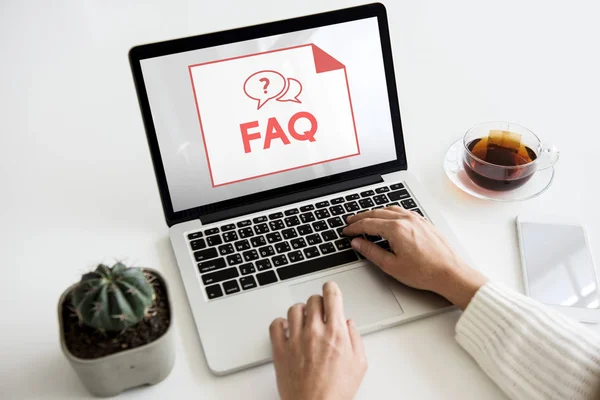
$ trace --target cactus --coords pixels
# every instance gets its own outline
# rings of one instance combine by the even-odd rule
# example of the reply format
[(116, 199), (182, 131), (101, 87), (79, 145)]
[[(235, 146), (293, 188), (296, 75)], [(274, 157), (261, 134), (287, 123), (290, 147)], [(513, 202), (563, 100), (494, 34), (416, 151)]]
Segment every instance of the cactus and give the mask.
[(134, 267), (129, 268), (119, 262), (111, 267), (101, 264), (92, 272), (84, 274), (72, 293), (72, 304), (80, 321), (86, 325), (101, 331), (119, 331), (137, 324), (145, 317), (156, 295), (153, 288), (140, 268)]

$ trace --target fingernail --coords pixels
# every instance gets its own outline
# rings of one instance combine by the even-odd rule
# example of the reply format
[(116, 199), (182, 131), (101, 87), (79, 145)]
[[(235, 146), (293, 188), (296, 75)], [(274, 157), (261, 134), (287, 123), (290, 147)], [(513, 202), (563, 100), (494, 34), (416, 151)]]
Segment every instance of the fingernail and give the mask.
[(359, 240), (357, 239), (353, 239), (351, 242), (352, 247), (356, 250), (360, 250), (361, 244)]

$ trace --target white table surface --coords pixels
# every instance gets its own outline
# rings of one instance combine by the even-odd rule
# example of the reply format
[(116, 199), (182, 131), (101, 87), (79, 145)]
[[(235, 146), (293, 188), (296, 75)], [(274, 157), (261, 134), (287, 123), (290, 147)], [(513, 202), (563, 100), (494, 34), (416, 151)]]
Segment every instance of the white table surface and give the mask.
[[(69, 399), (89, 396), (59, 349), (56, 303), (61, 292), (98, 261), (122, 258), (161, 270), (170, 284), (175, 316), (177, 360), (171, 375), (157, 386), (127, 392), (123, 398), (236, 398), (265, 399), (278, 397), (271, 364), (224, 377), (212, 377), (205, 362), (170, 246), (126, 54), (133, 45), (225, 29), (354, 5), (359, 1), (328, 0), (282, 1), (259, 0), (179, 1), (30, 1), (4, 0), (0, 2), (0, 170), (1, 272), (0, 399)], [(595, 1), (395, 1), (387, 1), (409, 166), (439, 202), (445, 216), (466, 245), (478, 267), (491, 278), (522, 291), (514, 218), (519, 213), (532, 210), (571, 215), (584, 219), (594, 251), (600, 255), (600, 223), (598, 177), (600, 86), (600, 5)], [(369, 335), (364, 340), (370, 366), (357, 398), (500, 399), (505, 397), (452, 338), (459, 312), (453, 312)], [(522, 203), (498, 204), (474, 199), (452, 186), (442, 171), (442, 158), (448, 146), (469, 127), (484, 120), (506, 119), (525, 125), (562, 150), (555, 183), (542, 197)]]

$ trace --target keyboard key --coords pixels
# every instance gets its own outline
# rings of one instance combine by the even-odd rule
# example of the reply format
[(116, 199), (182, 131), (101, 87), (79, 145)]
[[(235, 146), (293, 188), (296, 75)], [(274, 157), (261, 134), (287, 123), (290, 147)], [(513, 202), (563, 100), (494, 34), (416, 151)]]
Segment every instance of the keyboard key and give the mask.
[(368, 190), (360, 193), (360, 196), (364, 198), (369, 197), (375, 195), (375, 192), (372, 190)]
[(271, 221), (270, 220), (269, 225), (272, 231), (274, 231), (285, 228), (285, 226), (283, 220), (279, 219), (277, 220)]
[(218, 259), (214, 259), (198, 263), (198, 268), (200, 273), (204, 273), (224, 268), (226, 267), (225, 259), (223, 258), (216, 258)]
[(361, 197), (357, 194), (350, 194), (352, 195), (348, 195), (344, 198), (348, 201), (356, 200), (360, 198)]
[(337, 249), (341, 251), (342, 250), (343, 250), (351, 248), (351, 244), (349, 240), (346, 238), (339, 240), (334, 242)]
[(273, 246), (269, 245), (270, 246), (266, 246), (259, 248), (259, 252), (262, 258), (271, 256), (275, 254), (275, 249), (274, 251)]
[(391, 201), (395, 201), (405, 199), (410, 197), (410, 195), (407, 190), (403, 189), (404, 190), (401, 190), (389, 193), (388, 195)]
[(217, 228), (212, 228), (205, 231), (204, 232), (205, 235), (210, 236), (208, 235), (213, 235), (219, 233), (219, 229)]
[(358, 260), (356, 253), (352, 250), (348, 250), (336, 253), (328, 256), (305, 261), (305, 262), (295, 264), (291, 266), (278, 269), (277, 272), (281, 280), (289, 279), (311, 273), (324, 270)]
[(237, 280), (232, 280), (223, 283), (223, 288), (225, 292), (225, 294), (231, 294), (239, 292), (240, 290)]
[(318, 232), (321, 231), (329, 229), (325, 221), (317, 221), (312, 224), (314, 231)]
[(247, 227), (247, 226), (251, 225), (251, 221), (249, 220), (245, 220), (237, 223), (237, 227), (239, 228), (243, 227)]
[(223, 243), (221, 237), (218, 235), (213, 235), (215, 236), (210, 236), (206, 239), (209, 246), (214, 246), (219, 245)]
[(191, 240), (199, 238), (203, 236), (203, 233), (201, 232), (197, 232), (189, 234), (188, 235), (188, 239)]
[(253, 247), (255, 247), (264, 246), (266, 243), (264, 236), (260, 236), (256, 237), (253, 237), (250, 241)]
[(270, 232), (269, 231), (268, 225), (265, 223), (264, 223), (254, 226), (254, 230), (257, 235), (262, 234)]
[(312, 247), (306, 248), (303, 250), (304, 254), (308, 259), (316, 257), (320, 255), (320, 254), (316, 246), (314, 246)]
[(289, 216), (299, 214), (299, 210), (296, 208), (288, 210), (287, 210), (283, 213), (287, 216)]
[(398, 184), (394, 184), (390, 186), (390, 188), (392, 191), (402, 189), (404, 188), (404, 185), (400, 183)]
[(302, 225), (297, 228), (299, 234), (303, 236), (313, 233), (313, 231), (312, 227), (308, 224), (304, 225)]
[(266, 235), (267, 242), (270, 243), (274, 243), (278, 242), (282, 240), (282, 238), (279, 232), (273, 232), (271, 233)]
[(376, 242), (381, 240), (383, 239), (379, 236), (365, 235), (365, 238), (370, 241), (372, 242)]
[(260, 271), (266, 270), (272, 268), (272, 267), (271, 263), (269, 259), (264, 259), (256, 261), (256, 268), (259, 272)]
[(207, 274), (202, 275), (202, 279), (205, 285), (207, 285), (235, 278), (237, 278), (239, 275), (237, 268), (229, 268)]
[(305, 212), (314, 210), (314, 205), (308, 205), (300, 207), (300, 212)]
[(329, 209), (331, 214), (335, 216), (343, 214), (346, 212), (343, 206), (339, 205), (335, 205), (337, 206), (334, 206)]
[(375, 204), (380, 205), (388, 203), (388, 198), (385, 194), (381, 194), (383, 195), (380, 195), (373, 197)]
[(247, 275), (256, 272), (256, 271), (253, 264), (251, 263), (247, 263), (239, 266), (240, 271), (242, 275)]
[(373, 207), (371, 210), (381, 209), (385, 208), (382, 206), (375, 206), (377, 207)]
[(206, 243), (204, 239), (198, 239), (196, 240), (195, 240), (190, 243), (192, 250), (199, 250), (205, 248), (206, 248)]
[(243, 228), (238, 231), (239, 235), (241, 238), (245, 238), (250, 237), (254, 235), (254, 233), (251, 227), (245, 227), (247, 228)]
[(365, 198), (365, 199), (358, 200), (360, 205), (363, 209), (373, 207), (374, 205), (373, 201), (369, 198)]
[(268, 220), (266, 216), (259, 216), (261, 217), (257, 217), (252, 220), (255, 224), (266, 222)]
[(321, 251), (321, 253), (325, 255), (330, 253), (335, 252), (335, 248), (333, 244), (331, 243), (325, 243), (318, 246)]
[(267, 272), (260, 273), (256, 275), (256, 278), (261, 286), (267, 285), (272, 283), (277, 282), (277, 278), (276, 274), (272, 271), (265, 271)]
[(330, 205), (329, 201), (320, 201), (322, 202), (317, 202), (315, 205), (317, 209), (323, 208), (328, 206)]
[(289, 246), (288, 242), (281, 242), (276, 244), (275, 243), (275, 248), (276, 252), (280, 254), (281, 253), (287, 252), (291, 250), (290, 245)]
[(238, 240), (238, 236), (236, 232), (234, 231), (229, 231), (222, 234), (224, 241), (228, 243), (233, 241)]
[(354, 201), (344, 204), (344, 207), (348, 213), (349, 212), (358, 211), (360, 208), (360, 206)]
[(221, 288), (220, 285), (216, 284), (216, 285), (207, 286), (206, 289), (207, 296), (209, 300), (217, 298), (223, 296), (223, 293)]
[(315, 211), (315, 216), (319, 219), (323, 219), (328, 218), (331, 216), (328, 210), (326, 209), (320, 209)]
[(231, 266), (239, 264), (243, 262), (242, 257), (241, 255), (236, 253), (228, 256), (226, 258), (229, 266)]
[(356, 215), (353, 213), (348, 213), (350, 214), (343, 215), (342, 218), (345, 224), (346, 223), (347, 225), (347, 218), (353, 215)]
[(296, 226), (300, 224), (300, 221), (297, 216), (292, 216), (284, 219), (286, 226), (291, 227)]
[(306, 223), (315, 221), (315, 217), (313, 213), (312, 212), (308, 212), (300, 215), (300, 219), (302, 223)]
[(301, 237), (302, 238), (295, 239), (290, 241), (291, 245), (291, 246), (293, 249), (297, 249), (302, 248), (307, 246), (305, 239)]
[(388, 241), (385, 240), (375, 243), (379, 246), (386, 250), (390, 251), (391, 249)]
[(278, 212), (269, 215), (269, 219), (272, 220), (276, 219), (283, 218), (283, 213), (279, 212)]
[(333, 230), (329, 230), (329, 231), (322, 232), (321, 236), (322, 234), (323, 239), (325, 242), (334, 240), (338, 238), (336, 234)]
[(418, 208), (414, 209), (412, 211), (417, 213), (423, 217), (425, 217), (422, 211)]
[(295, 228), (291, 228), (283, 230), (282, 229), (281, 233), (284, 239), (292, 239), (298, 237), (298, 234)]
[(272, 263), (275, 267), (279, 267), (288, 264), (288, 261), (286, 256), (284, 255), (286, 254), (281, 254), (283, 255), (276, 256), (272, 258)]
[(287, 254), (290, 261), (291, 262), (297, 262), (302, 261), (304, 260), (304, 256), (301, 251), (297, 250), (299, 251), (293, 251)]
[(397, 202), (392, 202), (394, 203), (390, 203), (385, 206), (388, 207), (396, 206), (400, 207), (400, 204)]
[(218, 247), (219, 254), (223, 256), (226, 255), (234, 253), (235, 251), (232, 244), (226, 244)]
[(306, 242), (307, 240), (308, 245), (314, 245), (322, 243), (322, 240), (320, 235), (318, 234), (313, 234), (306, 237)]
[(220, 227), (221, 231), (222, 232), (226, 232), (235, 229), (235, 225), (233, 224), (228, 224)]
[(237, 251), (239, 252), (250, 249), (250, 245), (247, 239), (243, 239), (245, 240), (241, 240), (234, 243), (234, 245)]
[(257, 251), (253, 249), (254, 250), (245, 251), (247, 252), (242, 253), (243, 257), (246, 262), (251, 261), (253, 261), (259, 258), (259, 255)]
[(253, 276), (246, 276), (248, 277), (244, 277), (240, 278), (240, 283), (244, 291), (245, 290), (251, 289), (257, 287), (257, 284)]
[(378, 194), (389, 192), (391, 190), (386, 186), (378, 188), (374, 191)]
[(406, 209), (409, 209), (417, 207), (417, 205), (413, 199), (411, 199), (413, 198), (401, 201), (402, 206)]
[(344, 225), (344, 224), (343, 220), (339, 217), (335, 217), (327, 220), (327, 224), (328, 223), (330, 228), (336, 228)]
[(344, 201), (345, 201), (343, 197), (338, 197), (340, 198), (336, 198), (331, 200), (331, 204), (334, 205), (344, 203)]
[(218, 255), (217, 249), (213, 248), (209, 248), (207, 249), (194, 252), (194, 256), (196, 261), (198, 262), (200, 261), (204, 261), (209, 259), (216, 258)]

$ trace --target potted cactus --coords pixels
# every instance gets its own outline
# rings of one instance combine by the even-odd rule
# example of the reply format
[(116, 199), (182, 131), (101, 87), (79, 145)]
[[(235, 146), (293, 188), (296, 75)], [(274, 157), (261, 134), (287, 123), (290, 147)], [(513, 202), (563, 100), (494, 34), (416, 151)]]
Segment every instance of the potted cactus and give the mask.
[(58, 306), (60, 337), (62, 350), (86, 388), (93, 394), (99, 396), (111, 396), (133, 387), (148, 384), (156, 384), (168, 376), (174, 364), (174, 346), (171, 325), (171, 312), (166, 283), (157, 271), (126, 266), (119, 262), (110, 267), (101, 264), (92, 272), (84, 274), (79, 282), (67, 289), (61, 297)]

